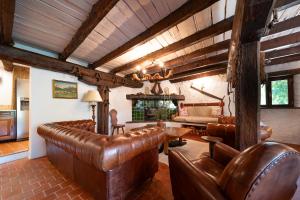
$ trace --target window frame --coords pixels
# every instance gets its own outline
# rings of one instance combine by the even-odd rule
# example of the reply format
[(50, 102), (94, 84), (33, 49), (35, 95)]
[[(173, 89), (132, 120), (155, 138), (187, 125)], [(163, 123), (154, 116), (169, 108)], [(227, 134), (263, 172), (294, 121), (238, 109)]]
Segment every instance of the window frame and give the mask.
[[(294, 88), (293, 79), (293, 75), (287, 75), (283, 76), (269, 77), (267, 81), (266, 82), (266, 88), (265, 86), (266, 92), (266, 105), (260, 105), (262, 109), (263, 108), (293, 108), (294, 106)], [(272, 105), (272, 81), (277, 81), (279, 80), (287, 80), (288, 82), (288, 104), (278, 105)]]

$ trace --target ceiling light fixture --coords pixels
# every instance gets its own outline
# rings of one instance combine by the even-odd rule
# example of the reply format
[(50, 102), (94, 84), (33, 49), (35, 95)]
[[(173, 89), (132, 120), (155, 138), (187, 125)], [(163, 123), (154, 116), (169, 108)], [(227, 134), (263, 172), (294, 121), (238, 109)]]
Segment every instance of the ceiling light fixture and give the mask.
[(137, 71), (132, 74), (132, 78), (135, 80), (142, 81), (158, 81), (165, 80), (169, 78), (173, 75), (173, 70), (165, 68), (164, 62), (160, 61), (153, 61), (151, 65), (149, 66), (153, 66), (155, 65), (159, 66), (161, 70), (159, 72), (152, 74), (147, 74), (147, 70), (144, 68), (143, 70), (140, 65), (137, 65), (135, 69)]

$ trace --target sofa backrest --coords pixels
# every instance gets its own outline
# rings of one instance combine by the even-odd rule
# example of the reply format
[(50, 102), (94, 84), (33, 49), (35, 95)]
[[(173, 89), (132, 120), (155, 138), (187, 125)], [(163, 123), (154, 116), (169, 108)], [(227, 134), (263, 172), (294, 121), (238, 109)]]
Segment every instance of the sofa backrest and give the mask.
[(38, 127), (38, 134), (43, 137), (47, 141), (61, 148), (65, 151), (72, 154), (82, 161), (92, 165), (98, 169), (103, 171), (107, 171), (116, 167), (130, 160), (136, 156), (146, 151), (157, 147), (159, 143), (163, 142), (164, 138), (164, 133), (160, 128), (156, 127), (142, 130), (143, 131), (130, 132), (125, 134), (112, 136), (103, 135), (80, 129), (62, 125), (60, 125), (65, 123), (54, 123), (50, 124), (45, 124)]
[(300, 175), (300, 154), (295, 150), (285, 145), (272, 142), (265, 142), (253, 146), (247, 149), (231, 160), (224, 170), (219, 181), (220, 186), (226, 196), (231, 200), (250, 199), (270, 199), (274, 200), (291, 199), (297, 188), (296, 182)]
[(194, 106), (192, 107), (187, 107), (187, 111), (189, 116), (208, 116), (206, 117), (212, 116), (212, 107), (204, 106)]
[(56, 124), (69, 127), (75, 128), (88, 131), (95, 132), (95, 127), (96, 123), (92, 120), (76, 120), (74, 121), (69, 121), (55, 122)]

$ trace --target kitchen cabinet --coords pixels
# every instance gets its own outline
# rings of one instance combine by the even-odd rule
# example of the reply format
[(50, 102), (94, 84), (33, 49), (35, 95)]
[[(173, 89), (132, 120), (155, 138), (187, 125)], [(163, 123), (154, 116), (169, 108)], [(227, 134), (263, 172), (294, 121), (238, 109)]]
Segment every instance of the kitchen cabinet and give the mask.
[(16, 139), (16, 111), (14, 110), (0, 110), (0, 142), (3, 141), (12, 140)]

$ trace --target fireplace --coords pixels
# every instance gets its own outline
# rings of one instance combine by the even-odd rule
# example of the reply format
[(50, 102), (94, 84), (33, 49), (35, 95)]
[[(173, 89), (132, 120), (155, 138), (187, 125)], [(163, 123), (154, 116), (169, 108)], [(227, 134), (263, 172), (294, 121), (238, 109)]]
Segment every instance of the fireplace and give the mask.
[(178, 101), (180, 100), (184, 100), (184, 96), (180, 95), (167, 95), (169, 96), (163, 95), (127, 95), (127, 99), (131, 99), (132, 101), (132, 121), (138, 122), (142, 122), (162, 120), (171, 120), (172, 116), (178, 112)]

